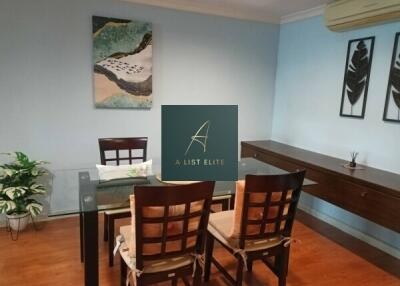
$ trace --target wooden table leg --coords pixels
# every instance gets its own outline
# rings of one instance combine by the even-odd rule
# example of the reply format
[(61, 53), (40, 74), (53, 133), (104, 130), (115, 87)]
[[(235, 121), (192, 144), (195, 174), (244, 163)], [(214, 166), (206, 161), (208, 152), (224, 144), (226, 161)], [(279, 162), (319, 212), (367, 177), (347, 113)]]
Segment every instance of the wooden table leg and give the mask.
[(89, 212), (83, 212), (83, 242), (84, 246), (83, 248), (84, 264), (85, 286), (99, 286), (99, 264), (98, 241), (98, 211), (91, 211)]
[(82, 211), (80, 211), (79, 216), (80, 222), (79, 220), (80, 226), (80, 255), (81, 263), (85, 262), (84, 261), (84, 244), (83, 229), (84, 225), (83, 220), (83, 215)]
[(230, 210), (233, 210), (235, 205), (235, 194), (232, 194), (230, 201)]

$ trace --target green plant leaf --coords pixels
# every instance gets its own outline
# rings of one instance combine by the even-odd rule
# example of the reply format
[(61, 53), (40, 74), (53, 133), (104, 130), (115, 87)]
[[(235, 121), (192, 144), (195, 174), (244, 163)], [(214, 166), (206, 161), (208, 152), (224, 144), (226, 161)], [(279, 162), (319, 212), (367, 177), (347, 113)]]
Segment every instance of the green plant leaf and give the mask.
[(12, 201), (10, 201), (0, 200), (0, 212), (1, 214), (10, 212), (14, 210), (16, 208), (16, 204)]
[(8, 169), (3, 169), (5, 177), (11, 177), (15, 174), (16, 174), (17, 171), (10, 169), (6, 168)]
[(47, 163), (48, 162), (29, 160), (28, 156), (21, 152), (15, 152), (8, 154), (16, 159), (13, 162), (0, 165), (0, 184), (2, 184), (0, 190), (0, 201), (2, 201), (1, 211), (9, 213), (11, 212), (16, 213), (21, 213), (27, 211), (27, 206), (30, 205), (30, 211), (33, 215), (37, 215), (42, 209), (42, 205), (29, 197), (33, 195), (42, 195), (46, 193), (45, 187), (41, 184), (36, 184), (36, 178), (46, 173), (43, 169), (37, 166)]
[(26, 193), (27, 189), (27, 187), (9, 187), (3, 190), (3, 192), (12, 200), (13, 200), (22, 196)]
[(45, 194), (46, 192), (46, 191), (43, 185), (41, 184), (36, 184), (36, 183), (30, 186), (30, 191), (34, 194)]
[(37, 168), (33, 168), (31, 171), (31, 173), (33, 176), (37, 176), (39, 174), (39, 170)]
[(29, 160), (28, 156), (21, 152), (16, 151), (15, 153), (14, 151), (14, 154), (17, 160), (18, 161), (22, 163), (30, 162), (29, 161)]
[(43, 207), (40, 203), (33, 201), (26, 206), (26, 210), (31, 213), (32, 216), (36, 216), (42, 212), (43, 208)]

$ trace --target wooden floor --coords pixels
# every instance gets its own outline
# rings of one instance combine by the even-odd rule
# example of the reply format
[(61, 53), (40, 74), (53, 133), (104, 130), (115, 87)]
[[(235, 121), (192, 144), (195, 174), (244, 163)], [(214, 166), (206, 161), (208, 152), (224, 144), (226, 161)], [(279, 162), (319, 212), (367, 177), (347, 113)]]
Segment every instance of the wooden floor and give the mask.
[[(400, 286), (400, 261), (346, 234), (300, 211), (294, 227), (294, 237), (299, 241), (292, 244), (287, 286), (293, 286), (313, 285), (318, 286), (349, 286)], [(79, 260), (79, 225), (77, 216), (47, 222), (40, 225), (41, 230), (36, 231), (31, 227), (25, 232), (21, 234), (17, 242), (11, 241), (9, 235), (4, 229), (0, 229), (0, 286), (31, 285), (29, 286), (58, 285), (64, 286), (73, 285), (83, 285), (83, 266)], [(107, 267), (106, 244), (100, 241), (100, 285), (118, 285), (119, 277), (119, 258), (116, 258), (116, 265), (112, 268)], [(252, 275), (245, 275), (245, 285), (277, 285), (277, 280), (262, 263), (255, 262)], [(234, 261), (222, 248), (218, 248), (215, 252), (218, 259), (233, 270), (235, 266)], [(209, 285), (229, 285), (214, 268)]]

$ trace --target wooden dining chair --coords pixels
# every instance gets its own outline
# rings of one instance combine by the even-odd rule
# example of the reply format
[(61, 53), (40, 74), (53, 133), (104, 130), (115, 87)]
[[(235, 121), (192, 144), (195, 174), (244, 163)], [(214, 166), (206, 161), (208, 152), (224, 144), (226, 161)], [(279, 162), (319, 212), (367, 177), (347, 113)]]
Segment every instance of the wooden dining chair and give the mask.
[(123, 242), (119, 249), (121, 256), (121, 286), (129, 284), (141, 286), (166, 281), (172, 281), (172, 285), (176, 285), (180, 277), (186, 285), (190, 285), (187, 277), (193, 274), (193, 285), (200, 285), (201, 281), (202, 266), (199, 261), (204, 251), (206, 233), (214, 187), (214, 182), (202, 182), (187, 185), (169, 186), (136, 186), (131, 197), (132, 219), (132, 225), (121, 227), (120, 232), (123, 238)]
[[(135, 137), (131, 138), (102, 138), (98, 139), (99, 145), (101, 164), (104, 165), (108, 165), (112, 163), (115, 165), (126, 164), (131, 164), (135, 162), (142, 162), (146, 161), (147, 153), (147, 137)], [(124, 209), (109, 210), (104, 212), (104, 241), (108, 241), (109, 266), (113, 266), (113, 256), (112, 252), (114, 245), (114, 224), (116, 219), (130, 217), (131, 213), (129, 208), (122, 208)], [(133, 153), (137, 150), (142, 154), (136, 155)], [(127, 151), (128, 155), (123, 155), (121, 151)], [(107, 157), (108, 153), (112, 153), (112, 157)]]
[[(251, 273), (253, 260), (261, 260), (279, 278), (279, 286), (286, 286), (286, 278), (288, 271), (289, 256), (292, 228), (305, 174), (305, 170), (299, 172), (281, 175), (247, 175), (244, 182), (238, 182), (237, 186), (234, 210), (211, 214), (208, 228), (206, 249), (205, 268), (205, 281), (209, 281), (211, 263), (213, 263), (232, 285), (241, 285), (243, 277), (243, 268)], [(234, 279), (212, 255), (215, 239), (238, 260), (235, 279)]]

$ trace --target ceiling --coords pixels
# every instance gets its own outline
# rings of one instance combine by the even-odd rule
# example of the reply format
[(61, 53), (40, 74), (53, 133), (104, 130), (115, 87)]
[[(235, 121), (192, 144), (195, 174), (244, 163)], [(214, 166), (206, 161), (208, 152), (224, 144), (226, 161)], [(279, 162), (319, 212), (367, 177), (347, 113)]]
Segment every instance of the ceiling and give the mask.
[(142, 4), (174, 9), (201, 13), (217, 15), (242, 19), (274, 23), (289, 22), (291, 18), (300, 18), (307, 15), (311, 16), (321, 14), (324, 5), (333, 0), (121, 0), (123, 1)]

